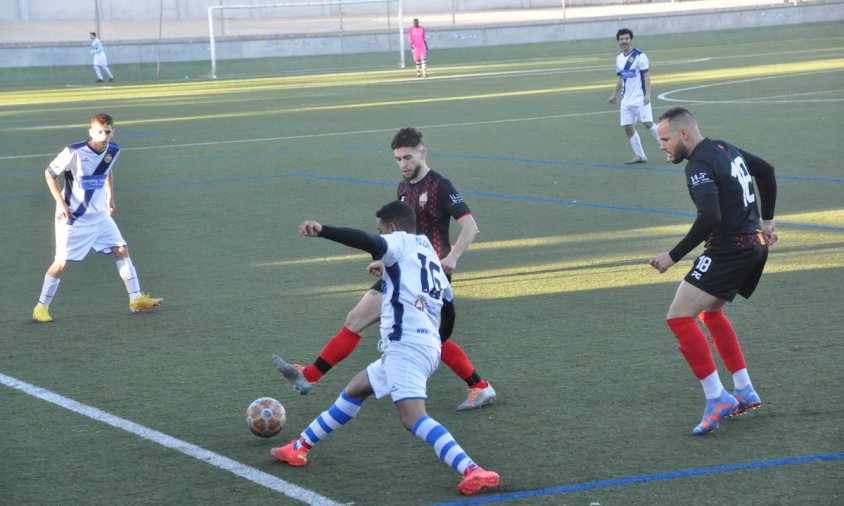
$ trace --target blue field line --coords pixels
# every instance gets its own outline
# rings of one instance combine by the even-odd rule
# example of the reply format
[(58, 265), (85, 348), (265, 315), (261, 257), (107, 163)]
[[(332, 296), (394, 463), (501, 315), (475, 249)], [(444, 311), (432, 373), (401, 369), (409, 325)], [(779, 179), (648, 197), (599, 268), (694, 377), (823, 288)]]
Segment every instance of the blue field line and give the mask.
[[(296, 178), (311, 179), (391, 187), (397, 187), (396, 182), (314, 174), (301, 172), (260, 176), (245, 176), (216, 179), (206, 179), (180, 182), (137, 185), (121, 187), (119, 191), (140, 191), (144, 190), (176, 188), (189, 186), (216, 185), (245, 182), (266, 181), (292, 177)], [(571, 200), (500, 193), (466, 190), (459, 190), (462, 194), (509, 200), (567, 205), (621, 211), (666, 215), (694, 217), (696, 213), (687, 211), (674, 211), (662, 209), (617, 205)], [(837, 232), (844, 232), (844, 227), (783, 221), (777, 221), (777, 225), (799, 228), (805, 228)], [(20, 200), (51, 199), (51, 195), (44, 193), (0, 196), (0, 202)]]
[[(650, 166), (642, 164), (622, 165), (567, 161), (547, 159), (535, 159), (519, 157), (494, 156), (486, 155), (475, 155), (448, 153), (429, 153), (428, 157), (456, 158), (486, 161), (549, 165), (581, 167), (615, 169), (631, 171), (665, 172), (674, 173), (684, 173), (684, 169), (680, 168)], [(844, 179), (840, 178), (777, 175), (778, 180), (835, 183), (844, 183)], [(360, 146), (347, 146), (340, 149), (352, 151), (363, 152), (386, 153), (384, 149)]]
[(580, 491), (643, 483), (654, 481), (667, 480), (718, 473), (808, 463), (830, 461), (836, 461), (844, 459), (844, 453), (836, 453), (769, 460), (685, 470), (596, 481), (551, 488), (493, 495), (443, 503), (437, 503), (430, 506), (456, 506), (493, 503), (544, 496), (557, 495)]

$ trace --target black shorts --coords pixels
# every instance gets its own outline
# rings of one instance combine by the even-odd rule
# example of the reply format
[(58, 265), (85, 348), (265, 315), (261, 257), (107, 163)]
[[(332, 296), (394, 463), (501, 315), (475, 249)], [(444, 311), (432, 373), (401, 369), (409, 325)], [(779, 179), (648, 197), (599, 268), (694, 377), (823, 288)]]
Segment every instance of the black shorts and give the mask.
[(711, 295), (727, 301), (733, 301), (737, 293), (748, 299), (754, 291), (761, 277), (768, 255), (768, 245), (758, 245), (752, 248), (728, 252), (706, 251), (695, 260), (692, 268), (683, 280)]

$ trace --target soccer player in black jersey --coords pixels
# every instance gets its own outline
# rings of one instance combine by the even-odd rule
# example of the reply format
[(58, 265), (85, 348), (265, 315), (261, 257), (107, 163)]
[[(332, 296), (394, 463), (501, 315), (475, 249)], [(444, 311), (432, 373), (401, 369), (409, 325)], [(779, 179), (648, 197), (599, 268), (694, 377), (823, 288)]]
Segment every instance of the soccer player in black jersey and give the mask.
[[(691, 433), (701, 435), (713, 431), (724, 418), (743, 413), (762, 404), (750, 380), (745, 360), (736, 333), (722, 308), (738, 294), (749, 299), (760, 279), (768, 254), (768, 247), (778, 241), (774, 221), (777, 187), (773, 166), (764, 160), (725, 142), (702, 137), (692, 112), (678, 106), (667, 111), (659, 118), (659, 132), (661, 147), (676, 165), (688, 159), (685, 172), (688, 189), (697, 210), (697, 216), (688, 233), (671, 251), (659, 253), (649, 263), (662, 274), (704, 241), (705, 248), (681, 283), (667, 314), (667, 324), (678, 339), (680, 351), (701, 383), (707, 400), (703, 418)], [(732, 395), (721, 384), (710, 347), (695, 317), (700, 319), (711, 335), (716, 350), (732, 375), (735, 389)]]
[[(470, 246), (478, 232), (478, 227), (469, 208), (451, 182), (427, 166), (427, 152), (422, 133), (415, 128), (407, 127), (398, 131), (392, 139), (391, 146), (403, 177), (398, 187), (397, 199), (408, 203), (417, 214), (417, 233), (426, 235), (439, 256), (443, 270), (450, 280), (459, 258)], [(306, 394), (316, 382), (334, 366), (352, 353), (359, 342), (365, 329), (379, 321), (383, 291), (380, 280), (372, 286), (348, 314), (343, 327), (324, 347), (314, 362), (306, 367), (286, 363), (279, 355), (274, 355), (275, 365), (300, 393)], [(464, 350), (446, 336), (442, 345), (441, 360), (468, 384), (467, 399), (456, 407), (461, 411), (480, 408), (496, 401), (497, 394), (491, 385), (478, 374)], [(460, 231), (454, 245), (449, 242), (449, 225), (452, 218), (459, 224)], [(449, 336), (451, 329), (441, 331), (441, 335)], [(371, 266), (370, 271), (375, 272), (376, 267)]]

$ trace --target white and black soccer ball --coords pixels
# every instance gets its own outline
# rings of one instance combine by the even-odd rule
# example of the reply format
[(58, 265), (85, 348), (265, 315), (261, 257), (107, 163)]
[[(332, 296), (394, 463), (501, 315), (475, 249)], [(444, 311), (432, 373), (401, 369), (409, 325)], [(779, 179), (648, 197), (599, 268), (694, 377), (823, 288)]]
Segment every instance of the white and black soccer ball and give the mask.
[(260, 437), (265, 438), (273, 437), (280, 432), (284, 428), (286, 421), (286, 412), (284, 406), (276, 399), (269, 397), (261, 397), (250, 404), (246, 411), (246, 422), (247, 426), (252, 433)]

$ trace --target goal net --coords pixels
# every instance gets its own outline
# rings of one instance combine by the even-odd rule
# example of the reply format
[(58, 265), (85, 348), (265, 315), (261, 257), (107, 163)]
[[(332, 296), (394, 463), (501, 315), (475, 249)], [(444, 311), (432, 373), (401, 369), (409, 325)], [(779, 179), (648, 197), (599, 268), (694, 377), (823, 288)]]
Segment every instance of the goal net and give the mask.
[(317, 71), (394, 67), (404, 67), (405, 32), (402, 12), (403, 0), (317, 0), (291, 3), (208, 6), (208, 23), (211, 62), (210, 77), (245, 75), (271, 75)]

